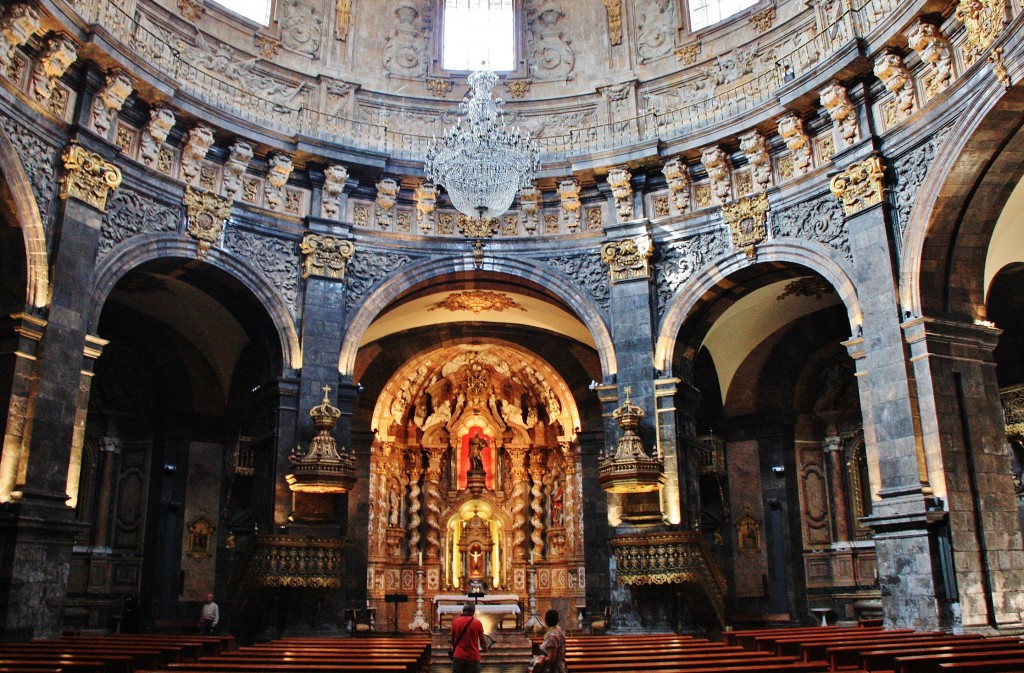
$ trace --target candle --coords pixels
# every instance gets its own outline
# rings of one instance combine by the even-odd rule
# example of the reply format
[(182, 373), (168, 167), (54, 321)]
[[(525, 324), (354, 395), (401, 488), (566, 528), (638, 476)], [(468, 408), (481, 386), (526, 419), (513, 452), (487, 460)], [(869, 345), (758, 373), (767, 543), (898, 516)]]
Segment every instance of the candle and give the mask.
[(418, 564), (421, 568), (423, 564), (423, 554), (422, 550), (420, 550), (418, 556)]

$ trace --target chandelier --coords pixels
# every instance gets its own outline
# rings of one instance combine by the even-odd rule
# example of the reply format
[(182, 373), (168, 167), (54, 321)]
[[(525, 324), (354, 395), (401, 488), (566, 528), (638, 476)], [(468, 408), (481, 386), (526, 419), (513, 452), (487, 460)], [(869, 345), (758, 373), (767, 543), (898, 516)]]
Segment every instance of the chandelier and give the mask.
[(445, 131), (442, 139), (433, 138), (426, 148), (425, 171), (432, 180), (444, 186), (455, 208), (470, 217), (495, 218), (507, 211), (519, 190), (531, 183), (539, 164), (539, 151), (529, 132), (507, 124), (504, 118), (503, 100), (492, 98), (491, 92), (498, 79), (494, 72), (485, 70), (472, 73), (468, 79), (472, 91), (458, 106), (459, 120)]

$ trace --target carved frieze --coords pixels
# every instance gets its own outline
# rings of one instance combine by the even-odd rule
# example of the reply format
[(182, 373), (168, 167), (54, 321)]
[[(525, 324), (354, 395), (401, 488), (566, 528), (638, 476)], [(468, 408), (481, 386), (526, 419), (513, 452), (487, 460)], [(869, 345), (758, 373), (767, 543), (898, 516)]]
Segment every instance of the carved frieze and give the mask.
[(287, 183), (293, 169), (292, 157), (282, 153), (274, 153), (268, 159), (268, 166), (267, 179), (264, 189), (264, 194), (267, 203), (271, 210), (280, 210), (284, 199), (284, 188)]
[(427, 37), (430, 25), (430, 13), (420, 2), (412, 0), (402, 0), (394, 12), (397, 20), (393, 33), (386, 38), (387, 43), (383, 51), (383, 63), (385, 71), (391, 75), (416, 79), (426, 76), (429, 59), (428, 50), (429, 46)]
[(894, 94), (892, 121), (897, 123), (911, 116), (917, 107), (913, 76), (904, 63), (901, 55), (892, 51), (886, 51), (877, 57), (874, 64), (873, 72), (883, 83), (887, 90)]
[(372, 288), (384, 279), (394, 274), (403, 266), (411, 262), (413, 258), (407, 255), (360, 250), (358, 254), (353, 257), (347, 268), (347, 284), (346, 303), (350, 315)]
[(235, 199), (242, 188), (242, 178), (253, 155), (253, 146), (243, 140), (237, 140), (229, 147), (229, 157), (223, 168), (223, 187), (225, 195), (231, 199)]
[(504, 83), (505, 90), (512, 99), (522, 99), (531, 89), (531, 80), (506, 80)]
[(226, 222), (230, 216), (232, 203), (230, 199), (218, 197), (214, 192), (194, 190), (191, 186), (186, 186), (183, 201), (186, 207), (187, 219), (186, 233), (198, 241), (198, 252), (200, 259), (214, 245), (220, 242)]
[(802, 202), (793, 206), (774, 211), (771, 222), (771, 231), (773, 239), (784, 237), (791, 237), (811, 241), (816, 241), (835, 249), (848, 261), (852, 261), (849, 234), (840, 203), (830, 195), (825, 195), (819, 198)]
[(548, 258), (542, 260), (571, 279), (579, 287), (605, 312), (609, 309), (610, 299), (608, 276), (604, 271), (600, 263), (600, 257), (592, 252), (569, 256), (570, 255)]
[(44, 102), (48, 101), (51, 97), (57, 81), (77, 58), (77, 48), (74, 42), (67, 37), (62, 35), (51, 37), (48, 42), (46, 51), (42, 54), (33, 69), (32, 76), (32, 92), (37, 101)]
[(180, 206), (172, 206), (157, 201), (144, 194), (126, 187), (120, 187), (113, 195), (109, 202), (107, 211), (101, 223), (101, 234), (98, 257), (102, 258), (121, 242), (138, 235), (150, 232), (171, 232), (176, 231), (180, 217)]
[(704, 232), (679, 240), (667, 242), (659, 245), (659, 253), (655, 263), (655, 278), (659, 315), (663, 315), (680, 288), (696, 273), (726, 253), (727, 249), (727, 241), (723, 230), (719, 227), (712, 231)]
[(25, 44), (40, 29), (40, 17), (36, 9), (27, 3), (15, 3), (7, 6), (0, 18), (0, 63), (5, 69), (10, 68), (15, 64), (15, 53), (17, 48)]
[(903, 236), (909, 223), (910, 216), (921, 185), (928, 173), (938, 151), (950, 132), (951, 127), (947, 126), (937, 131), (923, 144), (893, 162), (892, 169), (894, 188), (892, 196), (894, 203), (897, 251), (902, 253)]
[(305, 257), (303, 267), (303, 278), (317, 276), (341, 280), (345, 278), (347, 266), (355, 253), (355, 245), (350, 241), (326, 235), (308, 234), (303, 240), (300, 247), (301, 251)]
[(281, 15), (281, 35), (283, 44), (291, 49), (310, 56), (316, 56), (319, 51), (322, 37), (323, 23), (320, 13), (322, 5), (309, 2), (305, 0), (286, 0), (279, 5), (278, 11)]
[(790, 112), (776, 120), (779, 134), (792, 154), (791, 170), (793, 176), (803, 176), (812, 168), (813, 156), (809, 137), (804, 129), (802, 118), (794, 112)]
[(860, 140), (860, 131), (856, 108), (850, 99), (847, 89), (834, 80), (830, 85), (819, 92), (820, 101), (833, 121), (834, 126), (843, 148), (848, 147)]
[(510, 309), (517, 309), (525, 313), (528, 309), (508, 295), (504, 293), (481, 290), (473, 290), (461, 292), (451, 293), (442, 301), (430, 305), (427, 311), (444, 310), (451, 312), (460, 311), (466, 311), (474, 313), (481, 313), (487, 311), (504, 312)]
[(922, 62), (929, 64), (931, 68), (931, 76), (926, 78), (926, 95), (928, 100), (948, 88), (954, 79), (955, 74), (951, 43), (943, 34), (940, 27), (919, 18), (905, 33), (909, 45), (919, 56)]
[(531, 0), (527, 5), (527, 38), (528, 64), (532, 78), (539, 81), (568, 80), (575, 80), (575, 55), (571, 46), (571, 40), (566, 34), (567, 22), (563, 22), (566, 14), (554, 0)]
[(641, 63), (661, 57), (671, 53), (675, 45), (674, 38), (677, 24), (675, 3), (664, 0), (638, 0), (634, 5), (634, 10), (636, 17), (636, 37), (635, 44), (637, 54)]
[(34, 133), (5, 115), (0, 115), (0, 120), (9, 139), (27, 176), (44, 224), (48, 224), (53, 211), (52, 205), (57, 181), (55, 169), (55, 159), (57, 148), (44, 142), (37, 133)]
[(214, 141), (213, 130), (207, 126), (199, 125), (189, 130), (186, 136), (181, 157), (181, 175), (186, 184), (195, 185), (199, 177), (201, 165)]
[(749, 19), (750, 23), (754, 26), (755, 31), (759, 33), (764, 33), (771, 29), (773, 23), (776, 17), (776, 7), (773, 5), (752, 14)]
[(622, 41), (622, 0), (601, 0), (606, 12), (609, 40), (612, 46), (620, 45)]
[(438, 193), (438, 188), (433, 182), (425, 181), (419, 184), (414, 193), (417, 221), (421, 232), (431, 234), (434, 228), (436, 204)]
[(694, 64), (700, 52), (701, 44), (698, 40), (695, 42), (678, 47), (675, 51), (678, 60), (682, 62), (682, 64), (688, 66)]
[(95, 96), (92, 107), (92, 117), (91, 122), (94, 130), (100, 135), (105, 137), (109, 132), (114, 115), (121, 109), (124, 103), (133, 90), (133, 81), (126, 73), (119, 71), (115, 71), (107, 75), (104, 86)]
[(347, 169), (341, 165), (331, 165), (323, 171), (325, 177), (321, 199), (321, 213), (323, 217), (335, 220), (339, 219), (341, 198), (344, 188), (349, 176)]
[(862, 161), (851, 164), (845, 171), (834, 176), (830, 183), (830, 190), (835, 197), (841, 200), (846, 217), (855, 214), (873, 205), (880, 203), (884, 197), (884, 175), (885, 167), (880, 157), (874, 156)]
[(772, 163), (769, 144), (765, 136), (756, 130), (754, 130), (739, 136), (740, 148), (746, 156), (751, 171), (753, 182), (757, 190), (764, 191), (773, 185)]
[(632, 175), (625, 167), (617, 167), (609, 170), (608, 177), (608, 183), (611, 188), (615, 201), (616, 210), (620, 221), (630, 221), (633, 217), (633, 192), (631, 182)]
[[(265, 74), (259, 64), (259, 59), (235, 60), (233, 47), (207, 39), (200, 31), (196, 36), (194, 46), (180, 40), (178, 46), (186, 60), (196, 67), (183, 69), (179, 77), (200, 87), (208, 87), (211, 81), (206, 72), (215, 74), (218, 80), (226, 80), (236, 85), (237, 89), (233, 102), (242, 108), (266, 115), (268, 102), (274, 105), (273, 111), (281, 121), (289, 112), (287, 108), (293, 105), (296, 98), (300, 96), (305, 84), (300, 83), (294, 85), (283, 83)], [(223, 91), (218, 89), (218, 95), (223, 95)]]
[(653, 254), (653, 245), (649, 236), (644, 235), (605, 243), (601, 249), (601, 258), (609, 267), (609, 276), (612, 284), (639, 278), (650, 278), (650, 259)]
[(690, 203), (688, 189), (690, 182), (688, 166), (681, 158), (677, 157), (665, 163), (662, 170), (671, 193), (673, 206), (677, 214), (684, 214), (688, 212)]
[(701, 161), (705, 168), (710, 180), (711, 193), (716, 203), (723, 204), (732, 199), (731, 162), (727, 153), (718, 145), (707, 147), (702, 150)]
[(151, 168), (156, 166), (160, 156), (160, 150), (176, 120), (173, 109), (163, 105), (157, 105), (150, 110), (150, 120), (141, 136), (140, 145), (140, 158), (142, 163)]
[(576, 179), (570, 178), (561, 181), (558, 186), (558, 191), (560, 198), (563, 220), (567, 229), (573, 232), (577, 229), (580, 223), (581, 215), (580, 186)]
[(754, 257), (756, 253), (756, 246), (767, 239), (767, 214), (769, 207), (768, 197), (764, 192), (754, 197), (744, 197), (733, 203), (722, 205), (723, 219), (730, 230), (734, 248), (743, 250), (747, 257)]
[(1006, 4), (1004, 0), (959, 0), (955, 13), (955, 18), (963, 23), (967, 36), (967, 45), (970, 57), (984, 52), (989, 49), (1002, 32), (1007, 21)]
[(524, 216), (524, 229), (528, 235), (536, 235), (539, 224), (539, 220), (541, 193), (534, 185), (528, 185), (521, 189), (519, 197), (521, 209)]
[(122, 176), (120, 169), (115, 165), (107, 161), (100, 155), (89, 151), (76, 143), (72, 143), (66, 147), (62, 155), (64, 171), (60, 181), (61, 188), (60, 195), (61, 199), (76, 198), (103, 212), (107, 210), (107, 201), (111, 192), (121, 184)]
[(233, 226), (227, 229), (224, 241), (224, 248), (246, 261), (261, 272), (270, 286), (276, 288), (284, 300), (293, 318), (298, 315), (298, 305), (297, 301), (300, 261), (297, 254), (297, 247), (294, 242), (260, 234)]

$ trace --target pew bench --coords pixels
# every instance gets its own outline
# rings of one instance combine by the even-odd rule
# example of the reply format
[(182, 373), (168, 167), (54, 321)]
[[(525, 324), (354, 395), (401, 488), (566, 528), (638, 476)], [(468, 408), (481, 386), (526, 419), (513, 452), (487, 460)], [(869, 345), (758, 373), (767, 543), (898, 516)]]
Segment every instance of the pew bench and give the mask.
[(973, 663), (1004, 659), (1024, 661), (1024, 650), (1017, 648), (1010, 650), (994, 650), (944, 653), (913, 656), (901, 656), (896, 658), (895, 673), (938, 673), (940, 664), (945, 663), (968, 662)]
[(922, 656), (982, 653), (992, 651), (999, 651), (1024, 652), (1021, 643), (1009, 643), (1002, 641), (988, 643), (985, 638), (971, 641), (966, 641), (962, 643), (929, 646), (909, 646), (902, 649), (866, 650), (860, 654), (860, 668), (869, 671), (894, 670), (897, 668), (897, 662), (900, 658)]

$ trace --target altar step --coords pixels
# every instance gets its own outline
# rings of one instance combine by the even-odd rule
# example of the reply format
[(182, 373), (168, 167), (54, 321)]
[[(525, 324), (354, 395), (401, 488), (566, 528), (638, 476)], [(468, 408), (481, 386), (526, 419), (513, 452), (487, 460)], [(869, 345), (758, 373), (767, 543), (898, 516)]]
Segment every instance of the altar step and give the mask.
[[(483, 656), (483, 665), (520, 665), (524, 671), (530, 659), (532, 651), (531, 640), (522, 632), (498, 631), (489, 635), (494, 640), (494, 644)], [(450, 664), (447, 655), (450, 638), (447, 632), (440, 633), (434, 632), (433, 637), (431, 662), (433, 670), (445, 671)]]

